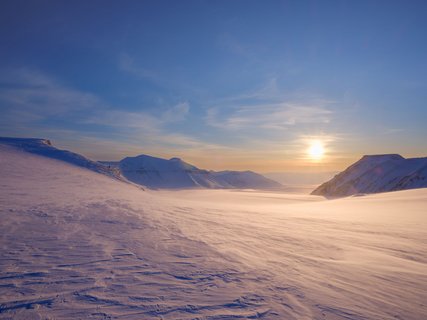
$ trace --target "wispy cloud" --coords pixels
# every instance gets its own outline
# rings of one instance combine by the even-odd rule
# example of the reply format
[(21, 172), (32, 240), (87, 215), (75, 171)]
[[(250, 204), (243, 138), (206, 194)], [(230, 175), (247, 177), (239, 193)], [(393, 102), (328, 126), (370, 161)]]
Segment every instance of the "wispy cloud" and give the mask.
[(245, 45), (234, 36), (232, 34), (228, 33), (223, 33), (218, 36), (218, 42), (219, 46), (223, 48), (236, 55), (240, 56), (249, 57), (252, 51), (249, 47)]
[(243, 41), (243, 39), (238, 37), (234, 34), (228, 31), (222, 33), (217, 36), (217, 44), (220, 48), (233, 55), (239, 58), (249, 62), (259, 62), (263, 59), (262, 54), (268, 49), (259, 43), (261, 42), (247, 41)]
[(148, 131), (154, 131), (158, 129), (163, 122), (157, 117), (149, 114), (145, 112), (131, 112), (112, 109), (108, 109), (104, 111), (96, 113), (90, 117), (82, 119), (82, 123), (99, 125), (109, 127), (128, 129), (144, 129)]
[(52, 78), (38, 71), (21, 68), (16, 70), (6, 70), (1, 72), (0, 81), (0, 102), (3, 108), (7, 109), (15, 113), (26, 113), (32, 117), (44, 117), (57, 114), (64, 114), (68, 112), (91, 108), (95, 106), (99, 107), (102, 103), (95, 95), (68, 88)]
[(169, 108), (158, 114), (153, 114), (143, 111), (125, 111), (112, 108), (107, 108), (96, 112), (90, 117), (84, 119), (83, 122), (87, 124), (94, 124), (117, 128), (128, 129), (137, 129), (146, 132), (158, 133), (159, 134), (163, 133), (164, 126), (173, 123), (184, 121), (190, 110), (190, 106), (188, 102), (181, 102)]
[(264, 101), (276, 101), (274, 102), (282, 101), (285, 97), (282, 90), (279, 89), (277, 77), (270, 77), (266, 82), (257, 88), (246, 92), (241, 93), (226, 97), (224, 97), (217, 102), (222, 103), (229, 103), (244, 102), (249, 100)]
[(181, 102), (172, 107), (166, 111), (162, 113), (161, 119), (166, 122), (174, 122), (181, 121), (185, 120), (185, 119), (189, 112), (190, 108), (190, 104), (187, 102)]
[[(49, 139), (56, 136), (62, 141), (67, 141), (66, 136), (72, 136), (82, 143), (90, 141), (104, 141), (98, 145), (98, 150), (112, 141), (124, 143), (127, 147), (132, 146), (131, 150), (145, 148), (156, 149), (167, 148), (176, 150), (180, 148), (193, 148), (220, 147), (217, 145), (206, 143), (194, 137), (172, 130), (170, 125), (185, 121), (190, 111), (190, 104), (186, 101), (182, 101), (168, 108), (163, 108), (160, 112), (152, 113), (145, 111), (131, 111), (104, 103), (102, 99), (93, 94), (87, 93), (65, 86), (55, 79), (37, 70), (25, 69), (16, 69), (1, 73), (0, 80), (0, 108), (2, 112), (0, 122), (3, 134), (27, 135), (49, 135)], [(64, 130), (64, 123), (69, 129)], [(58, 125), (55, 119), (60, 119)], [(85, 132), (88, 138), (84, 139)], [(94, 149), (92, 155), (97, 153)]]
[(379, 128), (381, 134), (386, 135), (391, 135), (399, 133), (399, 134), (405, 131), (404, 129), (400, 128), (392, 128), (383, 126)]
[(184, 121), (190, 110), (190, 106), (188, 102), (181, 102), (157, 115), (151, 114), (147, 112), (132, 112), (113, 110), (107, 111), (85, 120), (86, 124), (94, 124), (116, 129), (124, 137), (129, 141), (133, 141), (150, 148), (158, 150), (162, 148), (177, 150), (177, 148), (190, 149), (196, 149), (205, 150), (210, 149), (227, 148), (218, 144), (210, 143), (201, 140), (197, 137), (169, 130), (170, 125), (180, 121)]
[(153, 82), (157, 83), (162, 82), (162, 80), (160, 76), (155, 72), (146, 68), (142, 67), (135, 62), (135, 59), (128, 54), (126, 53), (121, 53), (119, 56), (118, 62), (118, 66), (120, 70), (133, 75), (140, 78), (144, 78)]
[(229, 130), (237, 130), (251, 128), (276, 129), (282, 130), (300, 124), (329, 123), (333, 112), (327, 108), (322, 102), (316, 102), (311, 104), (284, 103), (272, 104), (260, 104), (248, 106), (243, 106), (235, 107), (232, 111), (226, 110), (230, 113), (221, 114), (221, 108), (208, 108), (205, 119), (207, 124), (211, 126)]

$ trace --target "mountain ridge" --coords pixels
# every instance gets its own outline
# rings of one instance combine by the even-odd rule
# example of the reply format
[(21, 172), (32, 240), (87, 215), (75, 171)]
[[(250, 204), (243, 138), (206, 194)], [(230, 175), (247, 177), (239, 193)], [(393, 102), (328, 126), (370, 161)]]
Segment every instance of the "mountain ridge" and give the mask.
[(16, 148), (22, 151), (39, 155), (65, 162), (81, 167), (122, 180), (120, 173), (116, 170), (107, 167), (98, 162), (85, 157), (82, 155), (66, 150), (59, 149), (53, 146), (53, 145), (49, 139), (35, 138), (22, 138), (0, 137), (0, 144)]
[(50, 140), (38, 138), (22, 138), (0, 137), (0, 146), (6, 146), (16, 148), (22, 151), (31, 153), (69, 163), (102, 174), (104, 174), (116, 179), (129, 182), (153, 189), (174, 189), (197, 188), (220, 189), (280, 189), (284, 187), (281, 184), (273, 180), (251, 171), (221, 171), (217, 172), (210, 170), (200, 169), (195, 166), (188, 163), (177, 157), (170, 158), (169, 160), (142, 154), (134, 157), (127, 157), (119, 161), (95, 161), (73, 152), (66, 150), (62, 150), (54, 147)]
[(232, 170), (217, 171), (202, 169), (188, 163), (179, 158), (175, 157), (168, 160), (147, 155), (139, 155), (134, 157), (127, 157), (117, 162), (100, 161), (105, 164), (116, 166), (124, 177), (132, 182), (155, 189), (205, 188), (212, 189), (280, 189), (284, 187), (281, 184), (260, 174), (250, 171), (230, 171)]
[(395, 191), (427, 187), (427, 157), (413, 158), (405, 158), (397, 154), (385, 154), (383, 155), (366, 155), (330, 180), (317, 187), (311, 194), (316, 195), (321, 195), (327, 197), (342, 197), (367, 193), (365, 194)]

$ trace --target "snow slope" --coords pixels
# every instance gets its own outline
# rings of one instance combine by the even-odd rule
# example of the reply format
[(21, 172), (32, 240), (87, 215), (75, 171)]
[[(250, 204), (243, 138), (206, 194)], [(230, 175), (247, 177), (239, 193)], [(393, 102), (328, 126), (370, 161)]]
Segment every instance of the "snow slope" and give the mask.
[(427, 312), (427, 189), (421, 189), (328, 201), (321, 197), (270, 192), (245, 192), (228, 190), (143, 191), (134, 186), (62, 161), (30, 153), (8, 146), (0, 146), (0, 319), (307, 319), (424, 319)]
[(328, 197), (340, 197), (363, 193), (376, 193), (427, 187), (427, 158), (415, 158), (407, 159), (395, 154), (389, 155), (381, 155), (365, 156), (329, 181), (321, 185), (312, 192), (313, 195), (322, 195)]
[(88, 159), (81, 155), (65, 150), (61, 150), (54, 147), (49, 140), (45, 139), (29, 138), (18, 138), (0, 137), (0, 145), (14, 147), (26, 152), (32, 153), (59, 160), (100, 173), (121, 179), (118, 171), (110, 168), (98, 162)]
[(212, 189), (225, 188), (258, 189), (279, 189), (284, 186), (259, 174), (249, 171), (227, 171), (217, 172), (200, 169), (177, 158), (173, 158), (168, 160), (145, 155), (140, 155), (135, 157), (128, 157), (118, 162), (102, 162), (105, 164), (118, 167), (123, 176), (134, 183), (154, 189), (171, 189), (194, 188), (208, 188)]

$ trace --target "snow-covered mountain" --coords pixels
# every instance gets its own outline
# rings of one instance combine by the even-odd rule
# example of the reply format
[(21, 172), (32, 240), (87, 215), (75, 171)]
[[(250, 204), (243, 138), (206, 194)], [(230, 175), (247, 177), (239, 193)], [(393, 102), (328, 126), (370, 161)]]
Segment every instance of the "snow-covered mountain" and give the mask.
[(384, 155), (369, 155), (365, 156), (329, 181), (322, 184), (311, 193), (314, 195), (320, 195), (328, 197), (340, 197), (353, 195), (363, 193), (375, 193), (427, 187), (427, 158), (412, 158), (406, 159), (397, 154), (388, 154)]
[(79, 154), (68, 151), (55, 148), (50, 141), (46, 139), (30, 138), (18, 138), (0, 137), (0, 145), (8, 147), (12, 147), (27, 152), (62, 161), (100, 173), (108, 175), (115, 178), (120, 178), (120, 174), (118, 170), (104, 165), (100, 163), (89, 159)]
[(122, 175), (131, 182), (151, 188), (158, 189), (204, 188), (215, 189), (229, 188), (250, 189), (281, 189), (283, 186), (277, 182), (267, 178), (259, 174), (249, 171), (225, 171), (217, 172), (200, 169), (177, 158), (165, 159), (144, 155), (140, 155), (135, 157), (128, 157), (118, 162), (101, 162), (104, 164), (113, 167), (119, 168)]
[(280, 183), (267, 178), (259, 174), (249, 171), (225, 171), (217, 172), (200, 169), (177, 158), (173, 158), (169, 160), (143, 155), (132, 157), (128, 157), (118, 162), (99, 162), (91, 160), (79, 154), (68, 151), (55, 148), (50, 141), (46, 139), (28, 138), (16, 138), (0, 137), (0, 147), (5, 148), (12, 147), (27, 152), (62, 161), (122, 180), (126, 179), (131, 182), (154, 189), (178, 189), (191, 188), (228, 189), (232, 188), (247, 189), (279, 189), (283, 187)]

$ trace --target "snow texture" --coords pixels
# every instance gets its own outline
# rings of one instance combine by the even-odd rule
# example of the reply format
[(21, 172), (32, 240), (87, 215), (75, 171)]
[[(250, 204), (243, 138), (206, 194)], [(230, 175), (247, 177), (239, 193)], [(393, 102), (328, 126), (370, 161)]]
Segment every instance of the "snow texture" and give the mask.
[(365, 156), (329, 181), (321, 185), (312, 192), (313, 195), (321, 195), (329, 198), (336, 197), (343, 197), (353, 195), (376, 193), (410, 189), (423, 188), (427, 187), (427, 158), (414, 158), (406, 159), (399, 155), (395, 154), (377, 155)]
[(416, 320), (425, 319), (427, 312), (427, 188), (328, 201), (322, 197), (271, 192), (224, 190), (145, 191), (132, 185), (68, 162), (25, 151), (7, 144), (0, 144), (0, 319), (280, 319), (397, 319)]

